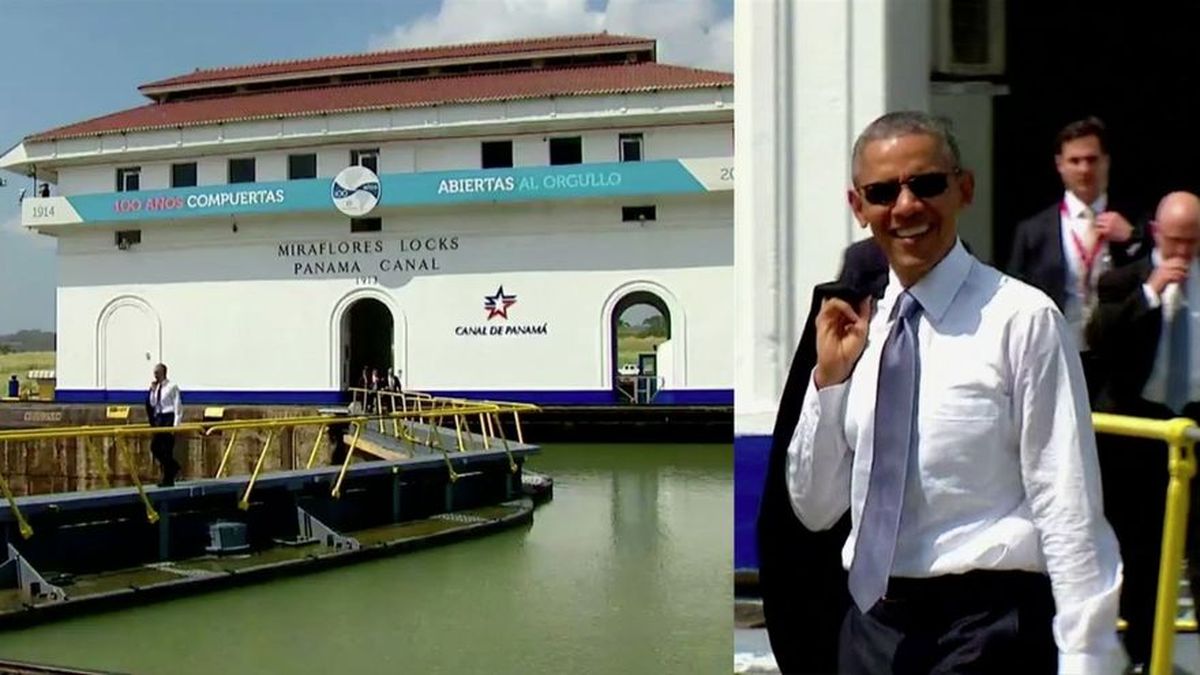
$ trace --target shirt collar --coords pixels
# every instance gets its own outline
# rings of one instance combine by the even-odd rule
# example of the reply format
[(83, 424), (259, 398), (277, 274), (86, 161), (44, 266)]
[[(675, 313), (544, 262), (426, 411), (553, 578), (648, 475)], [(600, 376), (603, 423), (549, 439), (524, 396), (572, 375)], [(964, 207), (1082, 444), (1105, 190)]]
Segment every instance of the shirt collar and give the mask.
[(1083, 212), (1086, 206), (1090, 206), (1094, 214), (1103, 213), (1107, 207), (1107, 194), (1101, 194), (1091, 205), (1085, 205), (1072, 191), (1066, 190), (1064, 196), (1064, 202), (1067, 208), (1067, 212), (1071, 217), (1078, 218), (1083, 217)]
[[(960, 239), (957, 239), (949, 253), (915, 284), (907, 289), (919, 303), (923, 311), (935, 325), (942, 320), (950, 304), (965, 281), (973, 264), (973, 257), (967, 252)], [(889, 283), (880, 304), (881, 311), (890, 311), (900, 294), (904, 289), (894, 270), (889, 268)]]

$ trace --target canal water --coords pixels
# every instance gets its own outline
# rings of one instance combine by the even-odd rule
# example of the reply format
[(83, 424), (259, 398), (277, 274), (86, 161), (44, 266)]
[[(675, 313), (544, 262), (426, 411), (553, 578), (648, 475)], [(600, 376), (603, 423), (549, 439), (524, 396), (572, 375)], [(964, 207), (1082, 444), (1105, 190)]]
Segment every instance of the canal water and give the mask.
[(470, 541), (332, 570), (0, 633), (0, 657), (130, 673), (604, 673), (729, 673), (732, 655), (732, 448), (728, 445), (562, 445), (548, 445), (527, 466), (555, 478), (555, 500), (539, 508), (532, 525)]

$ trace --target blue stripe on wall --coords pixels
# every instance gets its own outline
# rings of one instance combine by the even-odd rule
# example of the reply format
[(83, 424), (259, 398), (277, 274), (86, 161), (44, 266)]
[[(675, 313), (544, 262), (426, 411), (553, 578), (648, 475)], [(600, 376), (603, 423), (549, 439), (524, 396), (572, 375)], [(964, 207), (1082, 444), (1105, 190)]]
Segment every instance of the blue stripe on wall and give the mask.
[[(348, 402), (348, 395), (338, 390), (289, 391), (249, 391), (191, 390), (183, 389), (182, 394), (185, 405), (334, 405)], [(439, 396), (532, 403), (542, 405), (586, 406), (591, 405), (618, 405), (625, 399), (612, 390), (554, 390), (518, 391), (428, 391), (428, 393)], [(86, 403), (141, 404), (145, 400), (146, 392), (142, 390), (59, 389), (55, 393), (55, 401), (61, 403)], [(729, 389), (696, 389), (692, 390), (661, 390), (654, 401), (654, 405), (706, 405), (729, 406), (733, 405), (733, 391)]]
[[(218, 390), (198, 391), (183, 389), (182, 395), (185, 406), (194, 404), (213, 405), (327, 405), (343, 403), (349, 400), (348, 396), (340, 391), (222, 391)], [(86, 403), (141, 404), (145, 401), (147, 392), (143, 390), (108, 390), (60, 389), (55, 392), (55, 401), (61, 403)]]
[(772, 437), (768, 436), (737, 436), (734, 440), (735, 515), (734, 564), (736, 570), (758, 570), (756, 529), (756, 522), (763, 489)]

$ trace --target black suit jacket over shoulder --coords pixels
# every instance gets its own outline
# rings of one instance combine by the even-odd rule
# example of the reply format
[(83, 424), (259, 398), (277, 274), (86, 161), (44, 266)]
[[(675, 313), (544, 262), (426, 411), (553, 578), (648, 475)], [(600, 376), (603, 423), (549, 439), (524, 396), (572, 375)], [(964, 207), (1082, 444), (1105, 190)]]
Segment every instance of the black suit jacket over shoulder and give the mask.
[(841, 551), (851, 529), (848, 511), (832, 529), (813, 532), (800, 523), (793, 510), (786, 486), (786, 453), (799, 418), (816, 356), (816, 317), (823, 299), (832, 296), (860, 300), (868, 295), (881, 297), (888, 280), (888, 264), (880, 248), (870, 238), (851, 245), (844, 253), (842, 269), (837, 281), (814, 288), (810, 311), (786, 381), (774, 428), (757, 523), (760, 589), (772, 650), (782, 673), (832, 673), (837, 671), (837, 647), (840, 622), (850, 604), (846, 572), (842, 566)]

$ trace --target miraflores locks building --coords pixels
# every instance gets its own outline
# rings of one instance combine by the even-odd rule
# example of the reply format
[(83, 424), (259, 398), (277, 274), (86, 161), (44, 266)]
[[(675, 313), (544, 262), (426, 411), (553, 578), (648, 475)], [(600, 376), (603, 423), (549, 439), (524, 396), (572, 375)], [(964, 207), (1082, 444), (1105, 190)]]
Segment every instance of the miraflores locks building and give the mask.
[(49, 185), (49, 197), (35, 191), (22, 202), (22, 225), (58, 240), (57, 400), (71, 402), (139, 401), (155, 363), (166, 361), (187, 402), (327, 404), (341, 399), (366, 366), (399, 369), (406, 389), (547, 404), (607, 404), (624, 400), (617, 390), (616, 319), (631, 304), (648, 303), (665, 316), (669, 338), (656, 348), (657, 404), (732, 404), (733, 192), (733, 79), (731, 74), (658, 63), (653, 39), (597, 34), (392, 51), (196, 71), (140, 86), (146, 105), (31, 135), (0, 157), (0, 167)]

